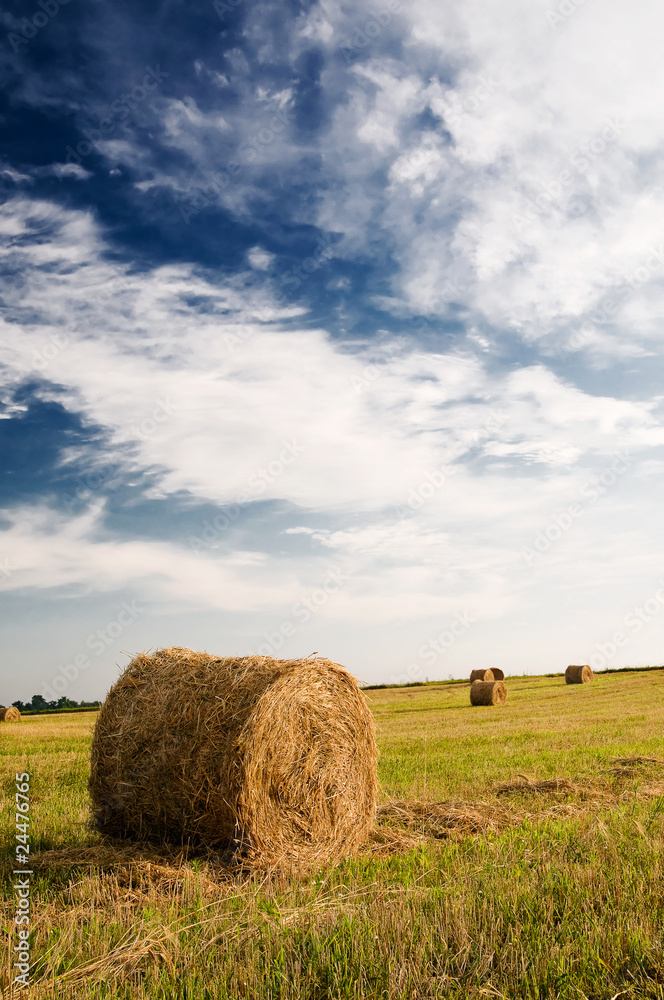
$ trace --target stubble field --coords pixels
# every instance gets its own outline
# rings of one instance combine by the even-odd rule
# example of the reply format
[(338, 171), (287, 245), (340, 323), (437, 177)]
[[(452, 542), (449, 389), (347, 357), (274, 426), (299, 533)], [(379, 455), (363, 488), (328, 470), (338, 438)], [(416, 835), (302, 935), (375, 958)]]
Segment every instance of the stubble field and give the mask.
[(0, 983), (3, 997), (11, 996), (11, 950), (16, 943), (12, 873), (15, 844), (15, 773), (31, 774), (31, 987), (14, 992), (25, 997), (208, 1000), (246, 998), (301, 1000), (356, 998), (589, 998), (664, 998), (664, 669), (599, 675), (591, 685), (566, 687), (562, 676), (508, 678), (508, 702), (503, 708), (470, 708), (467, 684), (449, 683), (366, 692), (379, 729), (382, 802), (376, 834), (362, 854), (336, 867), (298, 878), (254, 877), (226, 870), (219, 856), (106, 841), (88, 827), (88, 752), (95, 713), (27, 717), (0, 730), (4, 880), (2, 920), (8, 943)]

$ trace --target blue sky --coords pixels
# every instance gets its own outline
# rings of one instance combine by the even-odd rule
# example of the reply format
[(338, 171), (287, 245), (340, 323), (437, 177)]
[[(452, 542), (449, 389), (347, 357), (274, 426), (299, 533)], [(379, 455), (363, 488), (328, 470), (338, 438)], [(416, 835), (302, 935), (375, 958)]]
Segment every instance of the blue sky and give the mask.
[(664, 612), (661, 500), (664, 464), (661, 324), (664, 251), (659, 7), (653, 2), (516, 0), (371, 4), (177, 0), (159, 3), (48, 0), (4, 5), (2, 13), (1, 279), (2, 287), (0, 566), (3, 630), (3, 703), (49, 691), (78, 699), (102, 696), (135, 651), (175, 644), (221, 654), (327, 655), (369, 683), (465, 676), (473, 667), (495, 665), (515, 673), (563, 670), (570, 661), (605, 666), (662, 662)]

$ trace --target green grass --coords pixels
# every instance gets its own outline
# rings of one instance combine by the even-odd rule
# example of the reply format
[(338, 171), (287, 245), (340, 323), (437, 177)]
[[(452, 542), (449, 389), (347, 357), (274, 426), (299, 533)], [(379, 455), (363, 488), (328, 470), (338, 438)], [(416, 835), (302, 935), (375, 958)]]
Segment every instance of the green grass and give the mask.
[[(508, 703), (502, 708), (470, 708), (467, 686), (448, 684), (366, 692), (378, 723), (383, 799), (442, 801), (501, 820), (469, 836), (464, 825), (436, 831), (442, 839), (411, 835), (411, 845), (397, 851), (378, 846), (336, 867), (297, 880), (224, 878), (212, 858), (179, 859), (166, 850), (101, 848), (98, 836), (87, 827), (87, 754), (95, 713), (34, 717), (0, 730), (4, 770), (1, 832), (7, 857), (12, 848), (14, 772), (28, 770), (32, 776), (33, 851), (42, 852), (33, 887), (33, 986), (21, 996), (199, 1000), (250, 998), (317, 1000), (344, 998), (532, 998), (610, 1000), (615, 997), (664, 999), (664, 766), (647, 760), (617, 767), (611, 758), (664, 757), (664, 671), (600, 675), (591, 685), (566, 687), (561, 677), (508, 679)], [(14, 912), (10, 882), (6, 879), (2, 923), (8, 930)], [(533, 780), (520, 791), (500, 791), (520, 774)], [(555, 776), (571, 779), (558, 791), (535, 783)], [(9, 997), (6, 961), (0, 988)]]
[(469, 705), (468, 685), (449, 684), (366, 692), (367, 699), (376, 717), (380, 735), (380, 777), (385, 793), (394, 796), (472, 799), (519, 770), (539, 778), (597, 772), (614, 756), (643, 755), (664, 758), (664, 728), (660, 720), (664, 686), (664, 670), (639, 673), (598, 675), (591, 685), (565, 685), (561, 677), (533, 677), (508, 679), (508, 702), (502, 709), (476, 709)]

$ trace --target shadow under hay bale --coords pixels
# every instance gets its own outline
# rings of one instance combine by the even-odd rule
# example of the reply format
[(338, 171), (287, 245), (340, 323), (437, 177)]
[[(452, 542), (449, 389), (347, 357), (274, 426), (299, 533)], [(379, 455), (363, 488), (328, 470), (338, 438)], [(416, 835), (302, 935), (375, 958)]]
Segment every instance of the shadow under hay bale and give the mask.
[(0, 709), (0, 722), (17, 722), (21, 720), (21, 714), (18, 708), (14, 706)]
[(507, 696), (507, 690), (505, 684), (501, 681), (488, 681), (476, 680), (471, 684), (470, 693), (471, 706), (490, 706), (501, 705), (505, 703)]
[(594, 677), (593, 672), (589, 665), (569, 665), (565, 672), (565, 678), (566, 684), (578, 684), (591, 682)]
[(178, 647), (136, 656), (109, 693), (97, 720), (92, 746), (90, 787), (97, 828), (108, 834), (139, 839), (199, 843), (211, 848), (236, 850), (253, 866), (296, 868), (332, 862), (352, 853), (366, 840), (374, 824), (378, 792), (374, 719), (354, 678), (338, 665), (324, 659), (278, 660), (269, 657), (219, 658)]
[(496, 679), (492, 669), (474, 669), (471, 673), (470, 678), (471, 684), (476, 681), (484, 681), (489, 682)]

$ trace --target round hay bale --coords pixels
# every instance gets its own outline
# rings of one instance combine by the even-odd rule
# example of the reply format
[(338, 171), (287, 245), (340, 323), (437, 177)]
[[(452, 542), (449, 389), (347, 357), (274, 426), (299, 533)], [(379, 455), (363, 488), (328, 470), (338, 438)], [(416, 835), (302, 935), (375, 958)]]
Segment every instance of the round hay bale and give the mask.
[(470, 693), (471, 705), (475, 706), (494, 705), (501, 705), (505, 703), (507, 696), (507, 690), (505, 684), (501, 681), (490, 681), (476, 680), (471, 684)]
[(21, 714), (17, 707), (13, 706), (8, 706), (10, 707), (0, 709), (0, 721), (5, 722), (17, 722), (21, 720)]
[(492, 674), (494, 679), (498, 681), (502, 681), (506, 678), (502, 669), (493, 666), (490, 670)]
[(474, 669), (471, 673), (470, 678), (471, 684), (476, 680), (489, 682), (495, 679), (492, 669)]
[(354, 678), (340, 666), (325, 659), (279, 660), (268, 657), (220, 658), (178, 647), (137, 655), (111, 689), (99, 713), (92, 743), (90, 789), (97, 827), (106, 833), (133, 838), (199, 843), (211, 847), (237, 850), (253, 865), (300, 867), (333, 862), (353, 852), (367, 837), (375, 821), (378, 791), (374, 719)]
[(565, 678), (566, 684), (579, 684), (591, 682), (594, 676), (590, 665), (569, 665), (565, 672)]

